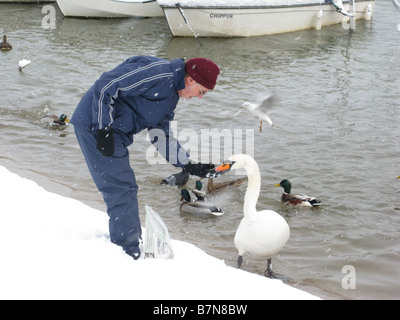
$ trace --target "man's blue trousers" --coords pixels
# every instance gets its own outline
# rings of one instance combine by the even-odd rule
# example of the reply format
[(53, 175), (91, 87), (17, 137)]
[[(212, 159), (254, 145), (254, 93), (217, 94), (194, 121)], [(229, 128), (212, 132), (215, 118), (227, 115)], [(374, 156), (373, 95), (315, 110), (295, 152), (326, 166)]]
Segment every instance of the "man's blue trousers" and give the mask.
[(129, 162), (129, 153), (127, 148), (118, 135), (114, 134), (115, 140), (115, 152), (113, 156), (109, 157), (104, 157), (96, 147), (96, 137), (94, 131), (87, 128), (75, 126), (75, 133), (92, 177), (99, 191), (103, 193), (103, 198), (107, 206), (107, 212), (109, 216), (109, 224), (110, 238), (112, 242), (122, 247), (126, 253), (132, 256), (136, 253), (140, 253), (139, 244), (141, 240), (141, 225), (139, 215), (137, 196), (138, 190), (134, 173)]

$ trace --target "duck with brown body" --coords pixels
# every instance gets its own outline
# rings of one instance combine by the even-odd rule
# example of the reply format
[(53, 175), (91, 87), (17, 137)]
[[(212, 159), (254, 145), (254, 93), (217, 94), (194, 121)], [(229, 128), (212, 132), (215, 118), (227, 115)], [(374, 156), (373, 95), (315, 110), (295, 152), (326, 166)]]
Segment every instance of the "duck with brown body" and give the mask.
[(3, 39), (1, 43), (0, 41), (0, 50), (3, 51), (8, 51), (12, 50), (12, 46), (7, 41), (7, 36), (5, 35), (3, 35)]
[(224, 181), (215, 183), (213, 178), (208, 178), (207, 191), (210, 195), (216, 194), (228, 189), (240, 186), (241, 185), (247, 181), (247, 177), (243, 177), (245, 178), (240, 178), (236, 180)]

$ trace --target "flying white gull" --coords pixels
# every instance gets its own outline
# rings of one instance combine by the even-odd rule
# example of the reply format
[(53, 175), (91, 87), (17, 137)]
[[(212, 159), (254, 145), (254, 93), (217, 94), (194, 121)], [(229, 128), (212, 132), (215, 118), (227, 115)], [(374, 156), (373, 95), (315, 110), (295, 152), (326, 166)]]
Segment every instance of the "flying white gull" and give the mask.
[(262, 123), (263, 121), (267, 123), (271, 126), (275, 126), (274, 125), (272, 121), (267, 114), (274, 106), (276, 102), (276, 100), (275, 96), (271, 93), (269, 93), (269, 94), (263, 97), (259, 103), (255, 103), (245, 102), (241, 107), (246, 109), (250, 112), (256, 117), (260, 119), (260, 133), (262, 130)]

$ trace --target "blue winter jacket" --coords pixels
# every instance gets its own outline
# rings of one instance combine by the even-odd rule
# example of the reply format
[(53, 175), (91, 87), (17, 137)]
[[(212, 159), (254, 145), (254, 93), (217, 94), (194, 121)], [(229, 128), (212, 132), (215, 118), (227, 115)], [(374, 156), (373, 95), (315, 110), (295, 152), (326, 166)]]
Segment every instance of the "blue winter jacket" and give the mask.
[[(160, 129), (165, 134), (166, 142), (166, 147), (157, 149), (170, 163), (177, 167), (183, 167), (189, 160), (189, 155), (180, 145), (170, 132), (169, 122), (174, 119), (174, 111), (179, 100), (178, 90), (184, 89), (185, 63), (181, 58), (170, 61), (152, 56), (136, 56), (130, 58), (112, 70), (104, 73), (100, 77), (82, 98), (73, 115), (71, 121), (73, 125), (88, 128), (92, 130), (108, 128), (112, 128), (126, 146), (130, 145), (133, 141), (133, 135), (145, 129), (151, 130)], [(152, 136), (152, 143), (160, 142), (157, 137)], [(169, 152), (171, 147), (177, 152)]]

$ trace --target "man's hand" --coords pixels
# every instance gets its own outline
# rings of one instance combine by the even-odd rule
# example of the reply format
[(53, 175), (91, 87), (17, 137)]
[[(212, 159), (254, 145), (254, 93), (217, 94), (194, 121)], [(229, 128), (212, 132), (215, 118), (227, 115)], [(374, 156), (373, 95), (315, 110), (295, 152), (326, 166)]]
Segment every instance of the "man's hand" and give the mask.
[(190, 162), (185, 165), (182, 172), (169, 176), (161, 181), (161, 184), (180, 187), (186, 184), (189, 179), (189, 175), (195, 175), (201, 178), (205, 178), (214, 171), (215, 165), (211, 164), (203, 164), (199, 163), (195, 164)]
[(96, 146), (99, 151), (103, 154), (103, 156), (109, 157), (113, 155), (115, 150), (113, 132), (111, 128), (111, 130), (100, 129), (96, 131), (97, 135), (96, 136), (97, 146)]

